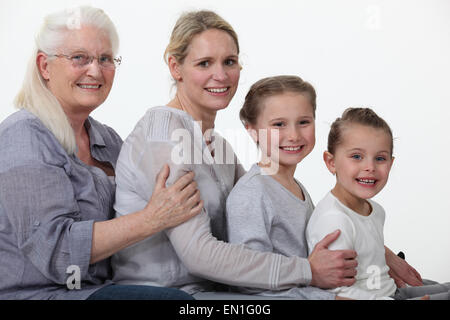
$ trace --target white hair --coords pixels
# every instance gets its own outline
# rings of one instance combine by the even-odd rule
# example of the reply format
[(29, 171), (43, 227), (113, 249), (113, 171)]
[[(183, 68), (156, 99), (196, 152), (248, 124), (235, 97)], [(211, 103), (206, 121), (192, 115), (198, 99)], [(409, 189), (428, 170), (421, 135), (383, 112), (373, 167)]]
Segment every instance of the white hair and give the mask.
[(75, 154), (77, 148), (74, 133), (68, 119), (56, 97), (50, 92), (38, 68), (36, 59), (39, 52), (43, 52), (47, 54), (57, 54), (56, 50), (63, 44), (66, 32), (73, 30), (79, 29), (83, 26), (93, 26), (106, 32), (111, 43), (113, 55), (116, 55), (119, 47), (119, 39), (115, 26), (103, 10), (87, 6), (82, 6), (69, 10), (65, 10), (48, 15), (35, 39), (36, 48), (34, 50), (28, 65), (22, 87), (14, 101), (15, 106), (20, 109), (25, 109), (37, 116), (50, 131), (54, 134), (56, 138), (64, 148), (70, 155)]

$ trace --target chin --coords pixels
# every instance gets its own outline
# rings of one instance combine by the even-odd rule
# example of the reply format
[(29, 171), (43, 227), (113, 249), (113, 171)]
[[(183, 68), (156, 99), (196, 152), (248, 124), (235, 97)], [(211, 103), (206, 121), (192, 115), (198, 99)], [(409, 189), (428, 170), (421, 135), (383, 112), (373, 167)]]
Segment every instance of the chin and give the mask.
[(366, 200), (370, 199), (374, 197), (378, 194), (378, 191), (372, 191), (370, 192), (363, 192), (355, 193), (357, 196), (358, 197), (362, 199)]
[(221, 103), (223, 104), (219, 104), (211, 105), (207, 106), (207, 109), (215, 111), (219, 111), (224, 109), (228, 107), (229, 103), (225, 104)]
[(231, 101), (231, 98), (229, 97), (219, 97), (221, 98), (210, 99), (209, 101), (205, 101), (205, 105), (209, 108), (207, 109), (216, 110), (221, 110), (227, 108)]
[(86, 97), (79, 99), (80, 106), (81, 105), (88, 107), (93, 107), (95, 108), (102, 104), (106, 99), (106, 97)]

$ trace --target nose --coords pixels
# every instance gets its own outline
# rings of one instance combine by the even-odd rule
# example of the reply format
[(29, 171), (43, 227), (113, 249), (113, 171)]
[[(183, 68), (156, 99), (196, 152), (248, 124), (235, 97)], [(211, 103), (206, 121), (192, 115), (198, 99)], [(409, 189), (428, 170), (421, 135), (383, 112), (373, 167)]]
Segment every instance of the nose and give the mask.
[(300, 134), (296, 127), (294, 126), (289, 126), (288, 131), (288, 140), (291, 141), (297, 141)]
[(228, 76), (225, 69), (223, 65), (219, 64), (217, 64), (213, 71), (213, 79), (219, 81), (224, 81), (227, 77)]
[(86, 74), (95, 78), (97, 78), (101, 76), (102, 74), (102, 70), (99, 64), (98, 59), (94, 58), (95, 59), (92, 59), (90, 63), (88, 63), (86, 67), (87, 67)]
[(364, 162), (365, 167), (365, 171), (372, 172), (376, 171), (375, 170), (375, 164), (374, 160), (370, 159), (366, 159), (365, 164)]

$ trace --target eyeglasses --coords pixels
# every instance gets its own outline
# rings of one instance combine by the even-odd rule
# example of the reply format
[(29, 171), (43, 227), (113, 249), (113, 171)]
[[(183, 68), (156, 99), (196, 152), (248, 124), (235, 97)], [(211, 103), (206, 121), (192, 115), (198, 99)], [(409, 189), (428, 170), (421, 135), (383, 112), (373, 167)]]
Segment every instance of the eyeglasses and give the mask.
[(49, 55), (50, 56), (54, 56), (60, 58), (65, 58), (71, 61), (73, 66), (77, 68), (82, 68), (92, 63), (94, 59), (96, 59), (100, 67), (104, 69), (113, 70), (121, 64), (122, 60), (121, 56), (114, 58), (109, 55), (101, 55), (97, 57), (91, 56), (87, 54), (83, 53), (75, 53), (70, 55), (61, 54)]

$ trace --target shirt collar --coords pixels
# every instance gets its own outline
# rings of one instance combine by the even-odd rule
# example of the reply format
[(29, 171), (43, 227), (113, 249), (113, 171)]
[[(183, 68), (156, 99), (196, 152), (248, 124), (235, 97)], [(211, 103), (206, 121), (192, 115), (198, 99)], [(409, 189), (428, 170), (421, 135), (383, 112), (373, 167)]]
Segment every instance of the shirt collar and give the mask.
[(95, 126), (95, 122), (92, 126), (91, 117), (88, 117), (85, 122), (85, 127), (88, 132), (89, 137), (91, 146), (107, 147), (106, 146), (105, 142), (102, 136), (98, 130)]

